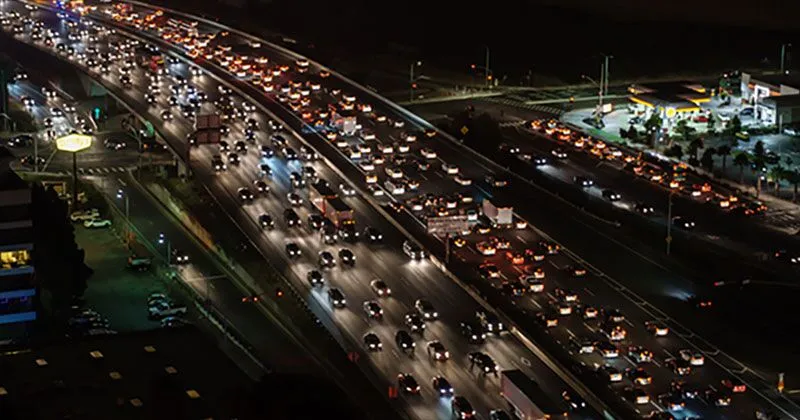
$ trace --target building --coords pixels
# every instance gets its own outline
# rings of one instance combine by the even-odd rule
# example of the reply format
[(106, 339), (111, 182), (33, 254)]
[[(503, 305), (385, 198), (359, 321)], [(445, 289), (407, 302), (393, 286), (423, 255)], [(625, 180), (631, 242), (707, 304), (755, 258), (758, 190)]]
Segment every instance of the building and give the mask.
[(742, 73), (741, 84), (741, 93), (743, 103), (751, 105), (754, 109), (754, 117), (765, 124), (780, 126), (800, 122), (800, 77), (793, 74), (776, 74), (754, 75), (747, 73)]
[(27, 332), (36, 318), (36, 291), (33, 261), (33, 226), (31, 210), (32, 196), (31, 187), (9, 168), (9, 164), (14, 158), (6, 148), (0, 148), (0, 342), (21, 337)]
[(690, 82), (663, 82), (648, 84), (634, 84), (629, 87), (629, 100), (635, 104), (634, 108), (637, 114), (647, 118), (654, 112), (658, 113), (665, 122), (677, 119), (683, 116), (689, 116), (701, 112), (701, 104), (709, 102), (711, 98), (709, 93), (705, 87), (698, 83)]

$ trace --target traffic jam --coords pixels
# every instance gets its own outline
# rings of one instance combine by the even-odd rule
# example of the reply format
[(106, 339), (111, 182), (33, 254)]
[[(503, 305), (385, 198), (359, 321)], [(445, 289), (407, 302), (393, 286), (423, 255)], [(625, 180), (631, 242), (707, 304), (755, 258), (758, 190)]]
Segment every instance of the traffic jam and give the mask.
[[(705, 360), (705, 356), (666, 324), (601, 280), (602, 274), (592, 271), (514, 215), (512, 205), (493, 201), (492, 191), (506, 187), (510, 181), (479, 166), (449, 162), (435, 131), (421, 130), (342, 89), (326, 70), (317, 70), (306, 60), (278, 64), (258, 45), (227, 44), (230, 35), (199, 31), (196, 23), (171, 20), (171, 25), (159, 25), (160, 12), (137, 16), (120, 3), (110, 10), (114, 20), (138, 29), (158, 32), (161, 39), (182, 47), (188, 56), (212, 61), (290, 109), (310, 131), (324, 137), (361, 172), (363, 191), (388, 210), (410, 213), (423, 227), (432, 219), (461, 215), (468, 228), (439, 239), (449, 242), (453, 258), (475, 267), (475, 275), (504, 292), (515, 304), (537, 314), (541, 326), (580, 363), (589, 367), (643, 416), (665, 411), (677, 416), (738, 411), (735, 399), (748, 392), (746, 385)], [(189, 138), (207, 163), (235, 193), (242, 205), (249, 207), (255, 224), (269, 233), (278, 230), (288, 259), (311, 260), (319, 267), (305, 273), (310, 287), (323, 289), (332, 308), (359, 307), (368, 320), (383, 317), (382, 299), (392, 294), (391, 284), (381, 279), (368, 280), (376, 299), (353, 303), (348, 302), (342, 287), (328, 287), (327, 270), (357, 266), (357, 254), (346, 244), (357, 240), (380, 244), (383, 236), (375, 227), (356, 225), (348, 202), (360, 193), (344, 181), (327, 182), (318, 168), (316, 152), (291, 140), (280, 123), (256, 114), (256, 107), (219, 85), (216, 92), (204, 92), (192, 78), (202, 78), (203, 71), (190, 65), (187, 76), (170, 75), (171, 57), (159, 63), (153, 49), (129, 40), (115, 41), (76, 59), (88, 67), (108, 70), (104, 73), (129, 89), (140, 87), (166, 123), (175, 119), (191, 122), (210, 112), (219, 118), (208, 124), (220, 134)], [(409, 302), (403, 328), (392, 337), (400, 350), (414, 349), (416, 340), (410, 336), (437, 318), (436, 310), (425, 297)], [(473, 345), (504, 332), (501, 323), (486, 313), (459, 324), (462, 335)], [(583, 149), (629, 163), (619, 150), (570, 135), (567, 141), (574, 149), (577, 140), (584, 141)], [(436, 339), (424, 344), (437, 361), (449, 357), (446, 345)], [(425, 259), (424, 251), (407, 240), (401, 250), (410, 260)], [(362, 337), (366, 349), (382, 350), (385, 340), (370, 332)], [(398, 385), (412, 394), (419, 391), (412, 374), (400, 373)], [(499, 369), (487, 353), (470, 354), (470, 363)], [(463, 399), (453, 399), (452, 408), (461, 419), (473, 411)], [(311, 247), (306, 229), (323, 245), (315, 255), (304, 255)], [(444, 377), (433, 380), (433, 388), (453, 393)], [(111, 32), (93, 28), (102, 35), (93, 44), (101, 44)], [(301, 228), (306, 239), (294, 243), (297, 232)], [(540, 122), (545, 131), (551, 129), (550, 122)]]

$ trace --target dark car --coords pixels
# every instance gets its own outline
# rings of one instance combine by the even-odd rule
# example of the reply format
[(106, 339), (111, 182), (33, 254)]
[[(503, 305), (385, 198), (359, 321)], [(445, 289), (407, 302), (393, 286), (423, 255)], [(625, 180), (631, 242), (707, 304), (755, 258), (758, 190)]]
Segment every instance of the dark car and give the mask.
[(415, 343), (412, 337), (407, 331), (403, 330), (399, 330), (395, 336), (395, 340), (397, 345), (399, 349), (409, 354), (413, 354), (415, 347)]
[(364, 344), (367, 349), (372, 352), (382, 351), (382, 343), (380, 339), (376, 334), (372, 333), (367, 333), (363, 338)]
[(264, 214), (259, 215), (258, 220), (260, 226), (264, 229), (273, 229), (274, 227), (274, 221), (271, 215), (267, 213), (262, 213)]
[(354, 266), (356, 258), (354, 254), (350, 250), (346, 248), (341, 248), (338, 254), (340, 260), (343, 265)]
[(346, 302), (345, 297), (341, 290), (337, 288), (332, 288), (328, 290), (328, 297), (331, 304), (334, 308), (342, 308), (346, 307)]
[(296, 243), (288, 243), (285, 247), (287, 254), (290, 258), (295, 258), (299, 257), (302, 253), (299, 247)]
[(240, 200), (242, 204), (251, 204), (254, 199), (254, 195), (249, 189), (245, 188), (239, 188), (237, 193)]
[(461, 322), (460, 327), (462, 335), (472, 344), (481, 344), (485, 342), (486, 335), (482, 328), (476, 322), (470, 321), (464, 321), (466, 322)]
[(457, 419), (467, 419), (474, 418), (476, 414), (475, 410), (470, 403), (465, 397), (461, 396), (455, 396), (452, 401), (451, 405), (453, 416)]
[(418, 314), (414, 313), (410, 313), (405, 315), (404, 320), (405, 323), (412, 333), (415, 332), (422, 333), (426, 330), (426, 325), (422, 319)]
[(452, 396), (454, 392), (454, 389), (450, 382), (443, 376), (435, 376), (432, 381), (432, 385), (434, 389), (440, 397), (445, 397)]
[(323, 274), (317, 270), (312, 270), (307, 273), (307, 279), (312, 286), (313, 287), (322, 287), (325, 282)]
[(408, 373), (402, 373), (398, 375), (398, 389), (402, 392), (408, 394), (419, 394), (420, 390), (420, 386), (412, 374)]
[(378, 229), (371, 227), (367, 227), (364, 232), (364, 237), (371, 243), (378, 243), (382, 242), (383, 238), (382, 233)]
[(284, 212), (284, 218), (288, 227), (298, 227), (301, 225), (301, 221), (299, 217), (296, 212), (292, 209), (286, 209)]

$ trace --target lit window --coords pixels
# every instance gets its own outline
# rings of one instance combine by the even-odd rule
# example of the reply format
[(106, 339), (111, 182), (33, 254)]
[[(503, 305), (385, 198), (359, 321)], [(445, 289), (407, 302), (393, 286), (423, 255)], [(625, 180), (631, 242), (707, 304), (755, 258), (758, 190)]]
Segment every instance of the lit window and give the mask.
[(21, 266), (28, 265), (30, 259), (30, 255), (28, 250), (16, 250), (14, 251), (10, 251), (0, 252), (0, 264), (2, 264), (3, 268), (12, 268), (17, 266)]

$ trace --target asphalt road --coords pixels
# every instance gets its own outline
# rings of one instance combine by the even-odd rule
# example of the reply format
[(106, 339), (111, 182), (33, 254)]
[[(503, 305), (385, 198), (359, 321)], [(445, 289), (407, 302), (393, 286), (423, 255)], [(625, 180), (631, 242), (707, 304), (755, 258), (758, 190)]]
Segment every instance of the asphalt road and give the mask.
[[(452, 150), (447, 143), (437, 143), (434, 147), (441, 156), (445, 156), (445, 158), (449, 163), (458, 162), (462, 169), (467, 171), (467, 176), (474, 177), (473, 179), (478, 180), (482, 178), (482, 176), (485, 172), (485, 170), (479, 168), (473, 163), (465, 160), (463, 165), (460, 164), (463, 156), (460, 150)], [(441, 193), (449, 190), (446, 184), (457, 185), (449, 178), (440, 173), (437, 175), (435, 170), (431, 176), (432, 177), (425, 176), (425, 178), (420, 177), (425, 181), (421, 183), (420, 189), (426, 192), (426, 188), (431, 188), (427, 191), (434, 191)], [(741, 415), (748, 412), (752, 414), (752, 406), (748, 406), (751, 401), (743, 400), (740, 402), (738, 398), (732, 410), (736, 410), (735, 412)], [(642, 320), (642, 316), (636, 314), (633, 308), (629, 311), (625, 309), (619, 308), (627, 315), (626, 318), (630, 319), (632, 324), (631, 328), (634, 329), (636, 324)], [(491, 188), (486, 185), (480, 186), (481, 182), (476, 181), (475, 186), (481, 194), (476, 194), (480, 197), (492, 196), (494, 195), (486, 190)], [(559, 270), (558, 268), (563, 266), (569, 262), (565, 261), (560, 261), (556, 260), (552, 265), (555, 267), (557, 272), (562, 272), (565, 270)], [(580, 283), (576, 284), (568, 282), (570, 279), (561, 280), (566, 287), (579, 287)], [(713, 383), (715, 381), (710, 379), (700, 378), (698, 381), (704, 385)], [(601, 294), (602, 298), (598, 300), (603, 304), (608, 305), (607, 300), (612, 299)], [(378, 138), (391, 139), (391, 134), (381, 132)], [(585, 289), (591, 291), (586, 295), (593, 296), (591, 294), (598, 295), (597, 290), (588, 287)], [(620, 299), (622, 295), (619, 294), (617, 288), (609, 287), (613, 290), (613, 294)], [(504, 191), (495, 191), (495, 195), (501, 197), (507, 193)], [(510, 273), (513, 268), (505, 267), (504, 272), (507, 277), (509, 272)], [(440, 181), (435, 181), (429, 182), (433, 177), (442, 179)], [(586, 297), (581, 298), (591, 302), (593, 298)], [(571, 330), (578, 327), (578, 325), (570, 325)], [(673, 331), (676, 330), (680, 331), (681, 327), (673, 327)], [(717, 376), (712, 372), (708, 372), (710, 377)], [(475, 259), (470, 260), (466, 257), (462, 256), (467, 261), (477, 261)], [(523, 242), (525, 240), (525, 236), (519, 235), (523, 238), (519, 242)], [(508, 194), (512, 192), (513, 188), (508, 188)], [(561, 284), (557, 278), (554, 282), (556, 284)], [(680, 335), (689, 336), (685, 331)], [(706, 369), (711, 366), (701, 369), (710, 371), (714, 369)], [(413, 170), (409, 172), (413, 178)], [(528, 304), (536, 306), (536, 303), (530, 303)], [(366, 127), (368, 123), (361, 123)], [(535, 240), (535, 236), (528, 240)], [(541, 306), (543, 302), (536, 302)], [(591, 284), (599, 284), (599, 282), (594, 282)], [(355, 210), (359, 211), (360, 210), (357, 206)], [(325, 98), (321, 98), (324, 104)], [(450, 157), (449, 153), (452, 153), (452, 158)], [(550, 275), (547, 276), (548, 280), (550, 279)], [(505, 231), (500, 234), (505, 235)], [(658, 392), (658, 388), (653, 390)], [(580, 331), (578, 332), (582, 334), (584, 332)], [(702, 408), (698, 408), (697, 410), (702, 410)], [(589, 331), (593, 332), (590, 327)], [(695, 375), (698, 376), (706, 376), (704, 375)], [(642, 330), (640, 326), (638, 330)], [(631, 333), (631, 337), (635, 334)], [(504, 363), (500, 362), (501, 366)], [(568, 332), (566, 334), (571, 336)], [(234, 188), (237, 185), (233, 185)], [(646, 304), (641, 306), (647, 306)], [(632, 312), (635, 315), (631, 315)], [(644, 316), (650, 316), (648, 314)], [(564, 337), (562, 340), (566, 340)], [(671, 351), (670, 354), (674, 354)], [(458, 251), (456, 254), (459, 255)], [(591, 360), (588, 362), (592, 363)], [(518, 242), (517, 245), (520, 246)]]
[[(422, 400), (413, 397), (409, 398), (413, 410), (420, 418), (429, 418), (433, 412), (438, 417), (449, 417), (449, 403), (430, 396), (429, 378), (440, 372), (449, 378), (459, 394), (467, 396), (482, 413), (502, 405), (497, 392), (497, 378), (484, 377), (469, 369), (465, 354), (472, 349), (457, 332), (457, 321), (472, 318), (477, 306), (466, 293), (444, 277), (429, 263), (411, 264), (399, 248), (402, 238), (376, 211), (360, 198), (354, 197), (347, 200), (355, 210), (360, 223), (383, 227), (386, 245), (377, 252), (360, 242), (351, 246), (359, 261), (354, 269), (335, 269), (328, 273), (328, 281), (344, 290), (352, 309), (333, 314), (334, 318), (352, 341), (358, 342), (367, 331), (374, 331), (382, 337), (387, 351), (373, 356), (373, 362), (390, 378), (400, 372), (413, 372), (424, 387)], [(327, 247), (321, 244), (318, 236), (308, 233), (272, 231), (266, 238), (254, 222), (260, 211), (269, 211), (277, 217), (287, 205), (284, 196), (290, 190), (288, 176), (291, 163), (275, 161), (271, 194), (242, 210), (233, 196), (240, 186), (250, 186), (258, 174), (257, 163), (259, 159), (252, 152), (244, 158), (240, 167), (210, 181), (212, 190), (220, 193), (220, 200), (265, 253), (276, 257), (285, 255), (284, 244), (294, 240), (308, 257), (301, 262), (292, 262), (286, 257), (278, 261), (301, 289), (308, 291), (308, 298), (317, 300), (327, 308), (328, 303), (322, 292), (312, 289), (305, 279), (305, 274), (314, 265), (316, 252)], [(566, 386), (518, 342), (510, 337), (491, 341), (482, 349), (493, 357), (502, 368), (521, 368), (553, 395), (558, 395)], [(431, 324), (419, 346), (416, 361), (393, 349), (392, 338), (403, 316), (412, 310), (413, 300), (422, 297), (429, 298), (440, 313), (440, 320)], [(384, 321), (377, 323), (365, 322), (359, 303), (376, 297), (366, 282), (374, 278), (384, 278), (394, 290), (393, 297), (384, 302)], [(435, 337), (447, 345), (454, 359), (440, 367), (424, 355), (424, 341)], [(197, 163), (197, 172), (211, 174), (210, 159), (217, 146), (204, 146), (192, 152), (192, 160)], [(174, 121), (165, 125), (165, 129), (180, 139), (186, 139), (187, 125), (178, 116)], [(336, 186), (340, 181), (321, 164), (315, 164), (318, 174)], [(207, 78), (203, 77), (196, 84), (213, 96), (216, 86)], [(139, 74), (134, 75), (134, 86), (147, 87)], [(145, 110), (145, 106), (140, 95), (130, 101)], [(234, 133), (243, 129), (242, 125), (230, 127)], [(175, 69), (188, 77), (185, 67)], [(305, 211), (299, 210), (305, 219)], [(261, 125), (267, 126), (262, 118)]]

